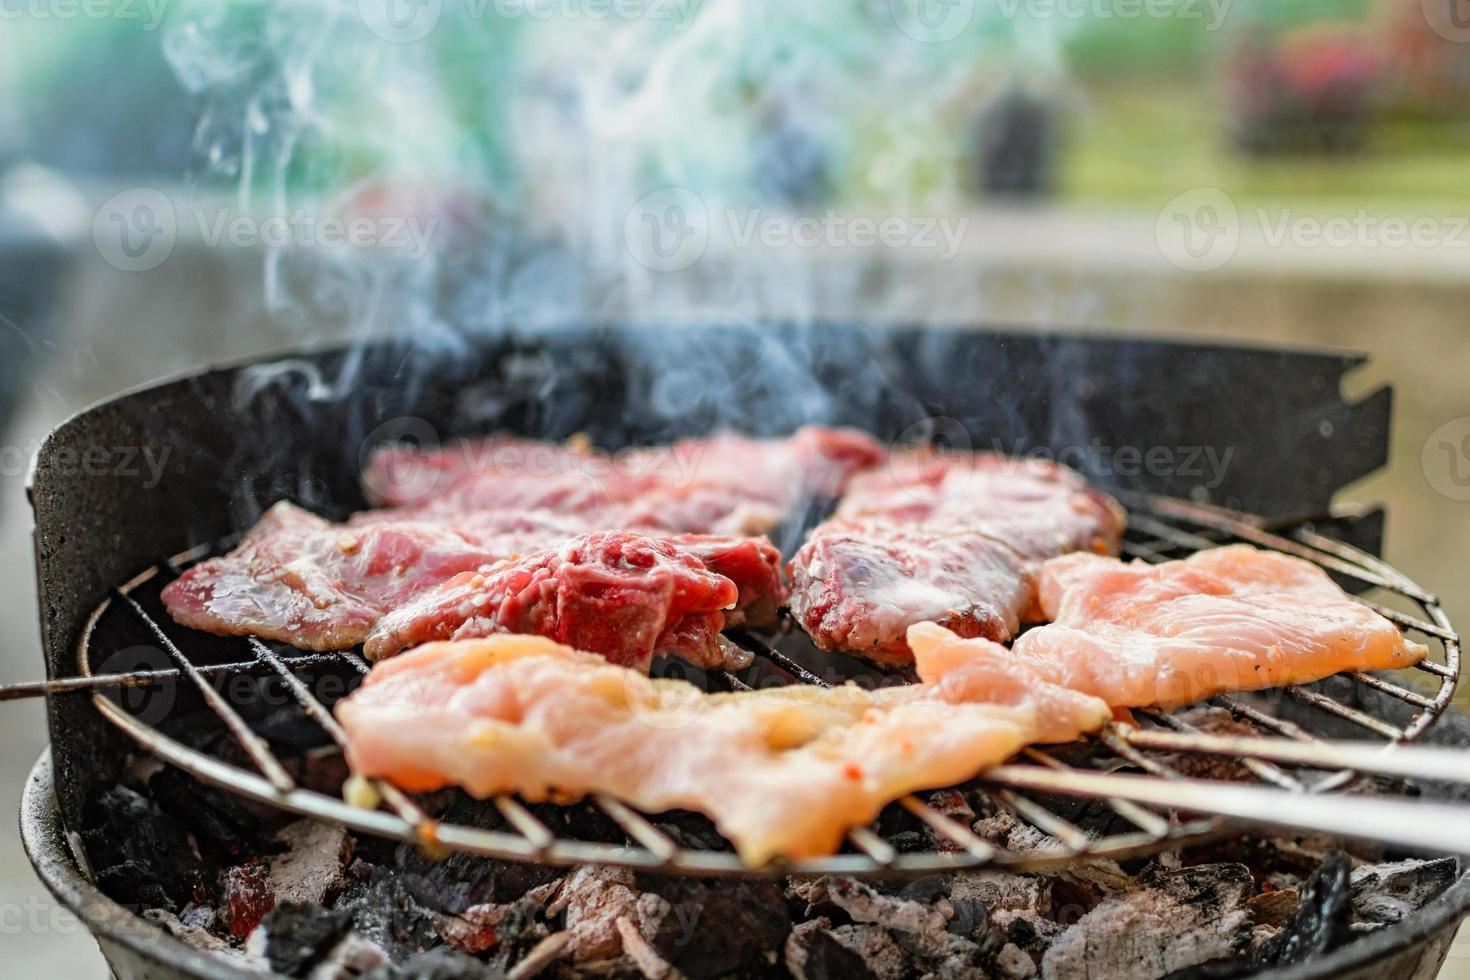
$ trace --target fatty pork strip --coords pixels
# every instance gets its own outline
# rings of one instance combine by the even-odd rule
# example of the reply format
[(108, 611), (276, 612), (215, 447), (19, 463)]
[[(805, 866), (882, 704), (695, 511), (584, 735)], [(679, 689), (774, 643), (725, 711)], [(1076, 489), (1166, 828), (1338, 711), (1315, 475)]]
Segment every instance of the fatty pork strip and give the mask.
[(1031, 743), (1068, 741), (1108, 720), (1109, 707), (1095, 698), (1052, 685), (996, 644), (924, 648), (917, 659), (920, 684), (875, 689), (796, 687), (708, 695), (681, 681), (655, 680), (541, 638), (499, 636), (480, 640), (430, 644), (376, 666), (361, 688), (334, 709), (348, 736), (347, 760), (357, 776), (387, 779), (409, 792), (459, 785), (477, 797), (514, 792), (533, 802), (604, 791), (650, 813), (685, 808), (708, 814), (749, 864), (760, 864), (776, 857), (802, 858), (832, 853), (850, 828), (871, 822), (885, 804), (909, 792), (962, 782)]
[(1018, 460), (994, 454), (953, 454), (924, 451), (892, 455), (888, 464), (855, 476), (832, 519), (816, 527), (789, 564), (792, 612), (821, 649), (844, 651), (883, 663), (912, 660), (904, 632), (916, 622), (935, 621), (961, 635), (1004, 641), (1015, 635), (1021, 623), (1039, 618), (1035, 602), (1036, 572), (1046, 559), (1078, 550), (1115, 554), (1124, 525), (1122, 508), (1072, 470), (1054, 463)]
[[(1053, 623), (1030, 630), (1016, 640), (1011, 651), (1017, 660), (1050, 682), (1102, 698), (1114, 707), (1181, 706), (1226, 693), (1317, 681), (1342, 671), (1408, 668), (1428, 655), (1426, 648), (1405, 638), (1392, 623), (1345, 593), (1320, 568), (1301, 559), (1240, 545), (1207, 550), (1180, 561), (1152, 564), (1079, 554), (1048, 561), (1041, 572), (1041, 604)], [(909, 633), (915, 650), (983, 648), (979, 641), (961, 641), (938, 626), (922, 626)]]
[(637, 529), (684, 533), (764, 535), (793, 517), (807, 500), (839, 495), (852, 473), (882, 461), (885, 450), (868, 435), (853, 430), (808, 426), (783, 439), (759, 439), (727, 432), (659, 447), (640, 447), (609, 454), (579, 443), (546, 443), (505, 435), (461, 443), (430, 453), (397, 448), (378, 450), (366, 466), (362, 480), (373, 498), (392, 508), (363, 515), (366, 520), (404, 517), (470, 519), (485, 512), (543, 510), (584, 521), (584, 530)]
[(184, 626), (224, 635), (251, 635), (286, 642), (304, 650), (349, 649), (362, 641), (383, 612), (459, 573), (495, 562), (496, 554), (446, 526), (427, 522), (391, 522), (356, 529), (336, 525), (284, 500), (271, 507), (231, 553), (194, 565), (163, 590), (162, 599), (173, 618)]
[[(723, 666), (728, 656), (718, 634), (728, 625), (743, 624), (742, 586), (748, 608), (772, 613), (780, 599), (779, 554), (765, 540), (699, 537), (660, 539), (629, 532), (597, 532), (478, 571), (462, 573), (384, 615), (367, 638), (363, 652), (374, 661), (430, 641), (482, 637), (497, 633), (537, 634), (601, 655), (611, 662), (646, 672), (654, 653), (670, 652), (700, 666)], [(732, 577), (713, 573), (714, 568), (729, 570)]]
[[(506, 515), (492, 527), (483, 522), (471, 531), (433, 522), (389, 521), (353, 526), (334, 524), (284, 501), (271, 508), (234, 551), (191, 567), (161, 594), (172, 617), (185, 626), (226, 635), (254, 635), (313, 650), (347, 649), (364, 641), (385, 612), (408, 605), (458, 575), (493, 575), (504, 557), (569, 539), (577, 531), (554, 519)], [(784, 597), (777, 550), (765, 539), (686, 536), (654, 551), (683, 572), (669, 602), (708, 613), (715, 632), (725, 625), (765, 625)], [(715, 642), (701, 626), (698, 644), (687, 638), (669, 652), (687, 650), (706, 660)], [(668, 578), (659, 567), (629, 567), (627, 575)], [(623, 648), (605, 644), (617, 656)]]

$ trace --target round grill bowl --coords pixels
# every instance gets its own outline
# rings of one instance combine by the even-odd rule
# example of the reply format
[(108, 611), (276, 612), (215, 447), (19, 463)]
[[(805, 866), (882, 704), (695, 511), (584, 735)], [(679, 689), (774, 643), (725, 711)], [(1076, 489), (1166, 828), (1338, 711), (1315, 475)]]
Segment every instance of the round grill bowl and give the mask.
[[(370, 349), (359, 364), (355, 354), (298, 352), (154, 385), (84, 412), (56, 431), (43, 450), (32, 482), (48, 676), (69, 677), (87, 613), (114, 583), (165, 555), (246, 525), (263, 506), (286, 495), (332, 515), (362, 506), (356, 481), (360, 450), (384, 419), (430, 419), (448, 436), (496, 425), (555, 439), (583, 429), (592, 419), (612, 420), (605, 440), (664, 439), (673, 428), (705, 431), (723, 422), (757, 431), (788, 429), (790, 420), (768, 415), (728, 418), (723, 400), (696, 418), (666, 418), (649, 377), (664, 377), (644, 332), (583, 329), (528, 342), (508, 341), (478, 356), (417, 362), (400, 350)], [(1232, 446), (1236, 461), (1209, 499), (1268, 516), (1323, 513), (1334, 490), (1380, 466), (1386, 453), (1388, 392), (1350, 404), (1341, 401), (1340, 377), (1362, 361), (1354, 356), (1055, 337), (1038, 339), (980, 331), (896, 330), (873, 339), (847, 330), (808, 338), (687, 328), (662, 337), (666, 347), (688, 355), (693, 340), (713, 354), (694, 366), (700, 378), (731, 359), (763, 367), (780, 358), (771, 338), (806, 351), (802, 374), (827, 393), (832, 411), (810, 420), (855, 424), (891, 437), (924, 420), (956, 421), (966, 430), (1067, 445), (1100, 431), (1114, 445)], [(47, 887), (93, 931), (118, 978), (259, 977), (183, 943), (102, 895), (88, 880), (68, 845), (64, 819), (74, 822), (86, 795), (119, 768), (126, 748), (83, 698), (50, 700), (55, 770), (47, 753), (27, 785), (21, 818), (25, 845)], [(1463, 877), (1435, 901), (1402, 923), (1360, 939), (1331, 956), (1272, 976), (1432, 977), (1447, 954), (1457, 926), (1470, 907), (1470, 881)], [(75, 481), (58, 465), (59, 453), (95, 445), (177, 447), (158, 486), (142, 486), (135, 477)], [(1470, 722), (1455, 714), (1441, 719), (1425, 739), (1470, 747)], [(1189, 498), (1198, 487), (1176, 480), (1122, 480), (1125, 488)], [(747, 383), (742, 405), (786, 404), (772, 393), (788, 379)], [(1286, 430), (1304, 418), (1322, 441), (1308, 450)], [(1139, 396), (1120, 403), (1110, 394), (1122, 376)], [(1376, 552), (1375, 521), (1357, 524), (1370, 538), (1354, 544)], [(1449, 790), (1428, 786), (1426, 795), (1448, 797)], [(343, 402), (342, 388), (362, 394)]]
[[(239, 969), (218, 957), (197, 950), (108, 898), (81, 873), (67, 843), (55, 795), (49, 751), (34, 765), (22, 799), (20, 818), (23, 843), (36, 871), (51, 893), (83, 922), (96, 939), (117, 980), (259, 980), (262, 974)], [(1429, 980), (1436, 975), (1450, 952), (1457, 930), (1470, 908), (1470, 873), (1463, 874), (1439, 897), (1400, 923), (1360, 939), (1319, 960), (1290, 968), (1257, 974), (1264, 980), (1316, 980)], [(1470, 747), (1470, 718), (1452, 711), (1425, 737), (1427, 742)], [(1431, 789), (1425, 796), (1441, 796)]]

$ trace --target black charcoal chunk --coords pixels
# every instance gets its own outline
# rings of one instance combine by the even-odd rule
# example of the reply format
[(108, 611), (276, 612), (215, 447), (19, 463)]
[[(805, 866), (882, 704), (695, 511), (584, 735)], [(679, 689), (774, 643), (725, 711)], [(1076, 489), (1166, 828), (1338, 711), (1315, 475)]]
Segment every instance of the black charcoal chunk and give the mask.
[(781, 890), (773, 882), (687, 878), (647, 875), (636, 878), (637, 891), (655, 894), (670, 904), (670, 910), (649, 942), (661, 957), (689, 978), (764, 974), (778, 959), (792, 925)]
[(364, 974), (362, 980), (502, 980), (506, 973), (474, 958), (444, 946), (408, 957), (401, 965), (384, 964)]
[(1262, 947), (1260, 960), (1263, 964), (1281, 966), (1297, 964), (1325, 955), (1352, 939), (1350, 926), (1352, 903), (1350, 884), (1350, 861), (1346, 854), (1339, 851), (1329, 854), (1302, 890), (1297, 912), (1277, 936), (1273, 937)]
[(186, 825), (193, 833), (200, 846), (213, 852), (213, 856), (228, 863), (234, 863), (243, 857), (264, 855), (276, 850), (260, 829), (260, 820), (251, 814), (230, 794), (202, 783), (193, 777), (173, 767), (165, 767), (148, 780), (148, 792), (159, 805)]
[(283, 904), (277, 906), (264, 917), (251, 940), (252, 947), (259, 950), (275, 973), (298, 978), (305, 977), (347, 933), (351, 923), (351, 915), (344, 911), (329, 911), (316, 906), (292, 904)]
[(194, 847), (183, 825), (151, 800), (119, 784), (105, 791), (87, 807), (81, 837), (99, 886), (114, 899), (124, 904), (175, 911), (187, 904), (202, 887), (203, 881)]

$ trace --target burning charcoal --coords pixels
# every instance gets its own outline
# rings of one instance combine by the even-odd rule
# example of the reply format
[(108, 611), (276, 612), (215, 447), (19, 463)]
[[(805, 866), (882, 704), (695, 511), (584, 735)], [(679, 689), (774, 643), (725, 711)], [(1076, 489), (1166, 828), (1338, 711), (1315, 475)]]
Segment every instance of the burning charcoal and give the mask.
[(986, 908), (989, 921), (1000, 928), (1008, 928), (1011, 922), (1019, 918), (1034, 920), (1047, 916), (1051, 908), (1051, 882), (1041, 876), (1016, 874), (998, 871), (981, 870), (956, 875), (951, 885), (950, 900), (958, 909), (963, 901), (977, 901)]
[(1003, 810), (977, 820), (972, 826), (972, 830), (983, 839), (1003, 849), (1025, 852), (1061, 848), (1061, 842), (1029, 824), (1023, 823), (1010, 812)]
[(242, 939), (250, 935), (276, 904), (276, 897), (271, 887), (268, 868), (260, 863), (233, 866), (221, 874), (219, 886), (221, 911), (230, 936)]
[(1002, 945), (1004, 937), (991, 926), (983, 914), (972, 931), (977, 939), (951, 932), (948, 927), (956, 911), (948, 899), (919, 901), (899, 895), (884, 895), (871, 886), (847, 877), (828, 876), (803, 882), (793, 881), (791, 891), (814, 907), (830, 904), (847, 913), (855, 923), (870, 923), (882, 926), (900, 946), (919, 958), (930, 961), (938, 974), (948, 976), (979, 969), (983, 959)]
[(439, 935), (450, 945), (464, 953), (477, 954), (503, 943), (501, 939), (512, 940), (526, 948), (546, 936), (546, 927), (535, 921), (534, 912), (544, 907), (562, 885), (559, 881), (532, 890), (514, 903), (498, 904), (482, 904), (468, 907), (456, 915), (437, 917)]
[(162, 909), (148, 909), (143, 912), (143, 917), (164, 929), (169, 935), (182, 940), (197, 948), (214, 952), (223, 952), (232, 951), (232, 947), (224, 940), (211, 933), (207, 927), (187, 922), (170, 912)]
[(1354, 869), (1349, 877), (1353, 909), (1358, 917), (1368, 922), (1391, 924), (1401, 921), (1404, 917), (1421, 908), (1453, 882), (1458, 874), (1458, 859), (1451, 857), (1430, 860), (1413, 859), (1387, 864), (1373, 865)]
[(202, 783), (193, 777), (173, 767), (163, 767), (149, 779), (147, 786), (150, 796), (163, 808), (185, 823), (201, 846), (211, 849), (229, 864), (244, 857), (261, 854), (268, 849), (267, 840), (260, 834), (260, 820), (246, 810), (234, 796)]
[[(767, 973), (777, 961), (792, 925), (779, 886), (767, 881), (722, 880), (648, 875), (637, 877), (636, 888), (643, 892), (639, 911), (646, 921), (641, 930), (661, 957), (688, 978)], [(650, 936), (655, 898), (667, 907)]]
[(674, 969), (645, 938), (637, 925), (624, 916), (615, 921), (621, 939), (624, 955), (631, 960), (641, 974), (649, 980), (664, 980), (676, 974)]
[(87, 809), (81, 836), (99, 887), (120, 903), (175, 910), (188, 903), (202, 888), (198, 856), (185, 829), (152, 801), (123, 786), (115, 786), (98, 796)]
[(996, 955), (994, 966), (996, 973), (1006, 980), (1027, 980), (1037, 975), (1037, 968), (1033, 960), (1025, 951), (1013, 944), (1007, 942)]
[(362, 980), (501, 980), (506, 973), (444, 946), (410, 957), (400, 966), (385, 964), (363, 975)]
[(342, 938), (350, 926), (350, 915), (342, 911), (328, 911), (315, 906), (280, 904), (270, 911), (251, 935), (247, 949), (253, 955), (265, 961), (273, 972), (291, 977), (305, 978), (311, 970)]
[(1350, 863), (1345, 854), (1338, 852), (1328, 856), (1322, 865), (1311, 877), (1301, 894), (1297, 913), (1278, 935), (1268, 942), (1262, 950), (1261, 961), (1266, 964), (1283, 966), (1304, 962), (1332, 951), (1350, 939), (1349, 921), (1352, 910), (1349, 873)]
[(567, 954), (575, 961), (602, 960), (618, 955), (622, 946), (616, 923), (619, 918), (637, 918), (639, 895), (633, 888), (635, 878), (630, 870), (582, 865), (564, 880), (555, 898), (546, 911), (549, 916), (564, 916), (566, 929), (571, 935)]
[[(927, 794), (924, 800), (927, 806), (963, 827), (969, 827), (976, 819), (976, 813), (963, 792), (956, 790), (942, 790)], [(925, 824), (924, 828), (930, 849), (946, 852), (960, 851), (961, 845), (944, 835), (936, 832)]]
[(371, 971), (385, 966), (390, 962), (382, 950), (358, 934), (349, 931), (311, 971), (306, 980), (354, 980)]
[(1042, 976), (1050, 980), (1074, 977), (1159, 977), (1213, 960), (1232, 957), (1244, 949), (1250, 938), (1250, 919), (1245, 907), (1255, 885), (1244, 865), (1223, 864), (1149, 873), (1140, 878), (1140, 889), (1108, 897), (1055, 939), (1042, 958)]
[(338, 900), (336, 909), (350, 913), (353, 929), (381, 948), (396, 961), (440, 944), (434, 914), (443, 910), (427, 908), (413, 887), (414, 880), (407, 876), (393, 873), (390, 869), (375, 868), (369, 881), (349, 888)]
[(808, 913), (823, 906), (832, 905), (844, 911), (856, 922), (878, 923), (888, 928), (914, 933), (942, 933), (948, 924), (945, 916), (933, 906), (895, 896), (884, 895), (868, 884), (849, 877), (824, 876), (813, 879), (791, 881), (790, 892), (807, 903)]
[(913, 966), (909, 958), (882, 928), (874, 925), (850, 925), (833, 928), (830, 920), (821, 917), (796, 926), (787, 938), (783, 953), (787, 969), (799, 980), (844, 980), (849, 977), (894, 980), (913, 974)]
[[(426, 854), (417, 844), (402, 844), (386, 860), (401, 873), (419, 878), (434, 895), (439, 910), (452, 915), (477, 904), (502, 904), (514, 901), (535, 888), (560, 879), (565, 873), (563, 869), (522, 862), (501, 862), (459, 852), (444, 857)], [(429, 812), (446, 824), (504, 829), (504, 820), (491, 800), (475, 800), (460, 790), (438, 795)]]
[(1296, 888), (1270, 890), (1254, 897), (1247, 903), (1253, 920), (1257, 926), (1282, 927), (1295, 915), (1300, 901), (1300, 894)]
[(329, 895), (339, 893), (344, 885), (343, 874), (352, 849), (352, 840), (343, 828), (313, 820), (301, 820), (289, 825), (277, 834), (275, 840), (283, 850), (269, 859), (270, 884), (278, 901), (299, 904), (322, 905)]

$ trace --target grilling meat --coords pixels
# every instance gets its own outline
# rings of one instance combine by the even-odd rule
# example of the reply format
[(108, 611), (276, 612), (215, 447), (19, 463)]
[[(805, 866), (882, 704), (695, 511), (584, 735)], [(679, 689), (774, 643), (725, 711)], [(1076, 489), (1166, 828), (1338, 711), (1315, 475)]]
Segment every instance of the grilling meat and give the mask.
[(348, 762), (358, 776), (387, 778), (406, 790), (420, 792), (455, 784), (480, 797), (511, 791), (535, 801), (606, 791), (648, 812), (687, 808), (708, 814), (749, 863), (832, 853), (848, 829), (871, 822), (886, 803), (911, 791), (961, 782), (1034, 741), (1067, 741), (1104, 723), (1110, 710), (1097, 699), (1051, 685), (996, 645), (925, 647), (916, 659), (921, 684), (877, 689), (796, 687), (708, 696), (682, 681), (655, 680), (541, 638), (500, 636), (483, 640), (430, 644), (377, 666), (361, 688), (335, 708), (348, 737)]
[(173, 619), (186, 626), (224, 635), (254, 635), (311, 650), (347, 649), (361, 642), (382, 613), (459, 573), (492, 563), (497, 556), (480, 544), (447, 527), (435, 523), (402, 521), (355, 528), (333, 524), (286, 501), (273, 506), (233, 552), (195, 565), (163, 590), (162, 597)]
[(490, 511), (542, 509), (583, 520), (585, 530), (624, 528), (674, 532), (753, 535), (765, 534), (788, 519), (808, 498), (837, 496), (855, 471), (882, 461), (884, 449), (868, 435), (853, 430), (808, 426), (783, 439), (765, 440), (729, 433), (677, 442), (670, 446), (628, 449), (611, 455), (574, 443), (551, 444), (504, 436), (459, 443), (431, 454), (390, 447), (374, 454), (364, 472), (364, 485), (376, 500), (394, 506), (393, 516), (453, 518)]
[(723, 665), (726, 656), (717, 636), (731, 618), (738, 623), (746, 619), (740, 604), (761, 614), (773, 613), (780, 596), (779, 555), (766, 540), (704, 537), (659, 539), (629, 532), (597, 532), (478, 571), (462, 573), (384, 615), (363, 645), (366, 656), (375, 660), (432, 640), (475, 638), (498, 633), (536, 634), (600, 654), (613, 663), (646, 672), (654, 652), (673, 653), (702, 666)]
[[(1180, 706), (1220, 694), (1316, 681), (1343, 671), (1409, 667), (1426, 656), (1427, 648), (1406, 639), (1392, 623), (1345, 593), (1318, 567), (1301, 559), (1240, 545), (1207, 550), (1184, 560), (1154, 565), (1079, 554), (1048, 561), (1041, 574), (1040, 594), (1043, 611), (1056, 622), (1023, 633), (1013, 646), (1012, 655), (1050, 682), (1097, 696), (1117, 707)], [(922, 625), (909, 633), (916, 650), (986, 648), (980, 641), (961, 641), (939, 626)]]
[(1035, 574), (1045, 560), (1074, 551), (1116, 552), (1125, 521), (1121, 508), (1108, 496), (1092, 488), (1074, 471), (1053, 463), (1017, 460), (993, 454), (944, 454), (924, 451), (892, 455), (888, 465), (854, 476), (833, 518), (815, 528), (789, 565), (792, 612), (822, 649), (844, 651), (878, 661), (905, 662), (912, 659), (904, 634), (916, 622), (935, 621), (959, 634), (1003, 641), (1015, 635), (1021, 622), (1035, 620)]
[[(387, 611), (405, 608), (458, 575), (510, 582), (510, 572), (500, 576), (498, 561), (531, 548), (534, 556), (549, 543), (571, 540), (577, 528), (547, 513), (485, 515), (462, 528), (429, 521), (376, 521), (338, 526), (284, 501), (273, 507), (232, 553), (194, 566), (163, 590), (163, 599), (172, 616), (183, 625), (225, 635), (254, 635), (314, 650), (346, 649), (361, 643)], [(687, 571), (685, 579), (707, 584), (674, 591), (670, 601), (705, 610), (716, 634), (723, 625), (767, 626), (784, 596), (779, 574), (779, 555), (768, 540), (678, 535), (652, 551), (600, 552), (607, 562), (654, 554)], [(715, 645), (714, 636), (701, 629), (697, 637), (676, 632), (679, 642), (672, 650), (705, 658)], [(563, 578), (563, 601), (571, 602), (570, 589), (597, 585), (593, 578)], [(656, 570), (629, 565), (627, 575), (646, 574), (651, 589)], [(627, 534), (622, 539), (650, 540)]]

